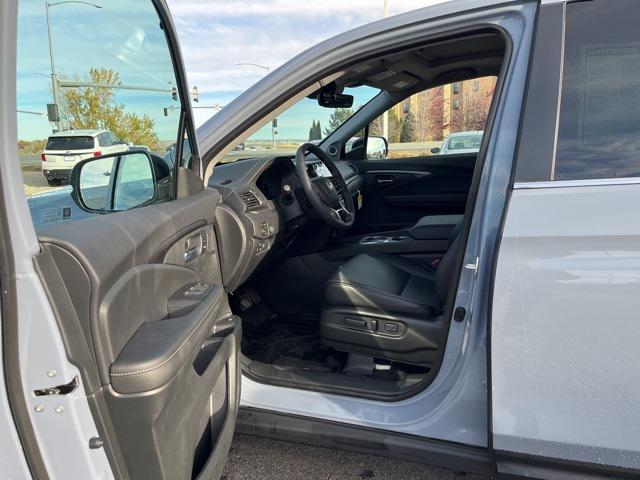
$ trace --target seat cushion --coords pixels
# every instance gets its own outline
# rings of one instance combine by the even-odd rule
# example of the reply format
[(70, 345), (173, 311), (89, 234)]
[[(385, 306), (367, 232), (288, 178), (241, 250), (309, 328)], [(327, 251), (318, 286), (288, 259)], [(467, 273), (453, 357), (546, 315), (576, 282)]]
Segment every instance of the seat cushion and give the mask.
[(343, 264), (327, 283), (325, 293), (325, 300), (328, 305), (335, 306), (364, 307), (388, 313), (399, 313), (427, 318), (436, 314), (441, 310), (441, 303), (436, 293), (434, 272), (427, 267), (408, 258), (385, 254), (361, 254)]

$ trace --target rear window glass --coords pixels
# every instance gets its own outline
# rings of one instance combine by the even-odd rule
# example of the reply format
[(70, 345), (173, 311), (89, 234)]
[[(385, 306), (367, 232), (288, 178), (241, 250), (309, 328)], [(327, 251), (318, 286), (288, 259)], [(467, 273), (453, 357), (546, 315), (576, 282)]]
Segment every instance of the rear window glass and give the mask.
[(45, 148), (48, 150), (85, 150), (94, 148), (94, 138), (90, 136), (71, 136), (69, 137), (51, 137), (49, 138)]
[(640, 3), (635, 0), (618, 0), (614, 2), (584, 2), (568, 4), (566, 29), (563, 82), (558, 140), (554, 178), (559, 180), (588, 179), (640, 176), (640, 97), (637, 91), (640, 81), (640, 36), (638, 32), (638, 20), (640, 13)]

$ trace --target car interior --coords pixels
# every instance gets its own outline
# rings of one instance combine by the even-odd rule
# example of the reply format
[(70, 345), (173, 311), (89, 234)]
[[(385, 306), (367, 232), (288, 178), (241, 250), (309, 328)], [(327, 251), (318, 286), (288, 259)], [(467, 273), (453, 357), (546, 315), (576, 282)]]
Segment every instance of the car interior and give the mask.
[[(214, 219), (219, 243), (225, 247), (220, 266), (232, 309), (243, 322), (242, 370), (254, 380), (277, 385), (386, 400), (400, 399), (426, 387), (437, 371), (446, 341), (448, 322), (443, 313), (455, 294), (456, 270), (460, 270), (462, 243), (459, 239), (479, 154), (413, 156), (406, 158), (367, 158), (366, 147), (368, 125), (384, 111), (411, 95), (439, 85), (481, 77), (499, 75), (506, 48), (502, 37), (493, 31), (482, 31), (440, 40), (432, 44), (358, 63), (334, 81), (337, 91), (354, 86), (368, 85), (382, 91), (318, 146), (309, 143), (300, 147), (296, 156), (252, 157), (216, 166), (207, 184), (223, 197)], [(347, 141), (363, 129), (366, 137), (347, 151)]]

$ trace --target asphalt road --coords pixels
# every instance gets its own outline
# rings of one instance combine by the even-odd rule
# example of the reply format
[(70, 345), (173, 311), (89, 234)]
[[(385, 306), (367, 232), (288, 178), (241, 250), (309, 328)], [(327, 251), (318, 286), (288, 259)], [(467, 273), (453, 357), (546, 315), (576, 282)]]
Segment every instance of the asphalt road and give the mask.
[(359, 480), (363, 479), (384, 480), (488, 480), (489, 477), (392, 459), (327, 448), (323, 448), (244, 435), (235, 435), (222, 480), (332, 480)]

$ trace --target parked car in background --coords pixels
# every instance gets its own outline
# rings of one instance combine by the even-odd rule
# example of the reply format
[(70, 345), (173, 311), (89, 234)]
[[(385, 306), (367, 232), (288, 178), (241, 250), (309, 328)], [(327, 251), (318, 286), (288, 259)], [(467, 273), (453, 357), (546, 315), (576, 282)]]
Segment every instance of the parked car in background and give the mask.
[(483, 136), (484, 131), (466, 131), (453, 133), (446, 138), (442, 146), (443, 147), (435, 147), (431, 149), (431, 153), (440, 155), (477, 153), (479, 151)]
[(75, 164), (84, 159), (112, 153), (123, 152), (129, 150), (129, 146), (110, 131), (102, 129), (97, 130), (67, 130), (58, 132), (50, 136), (44, 149), (41, 154), (41, 161), (43, 174), (50, 186), (59, 185), (69, 180), (71, 171)]

